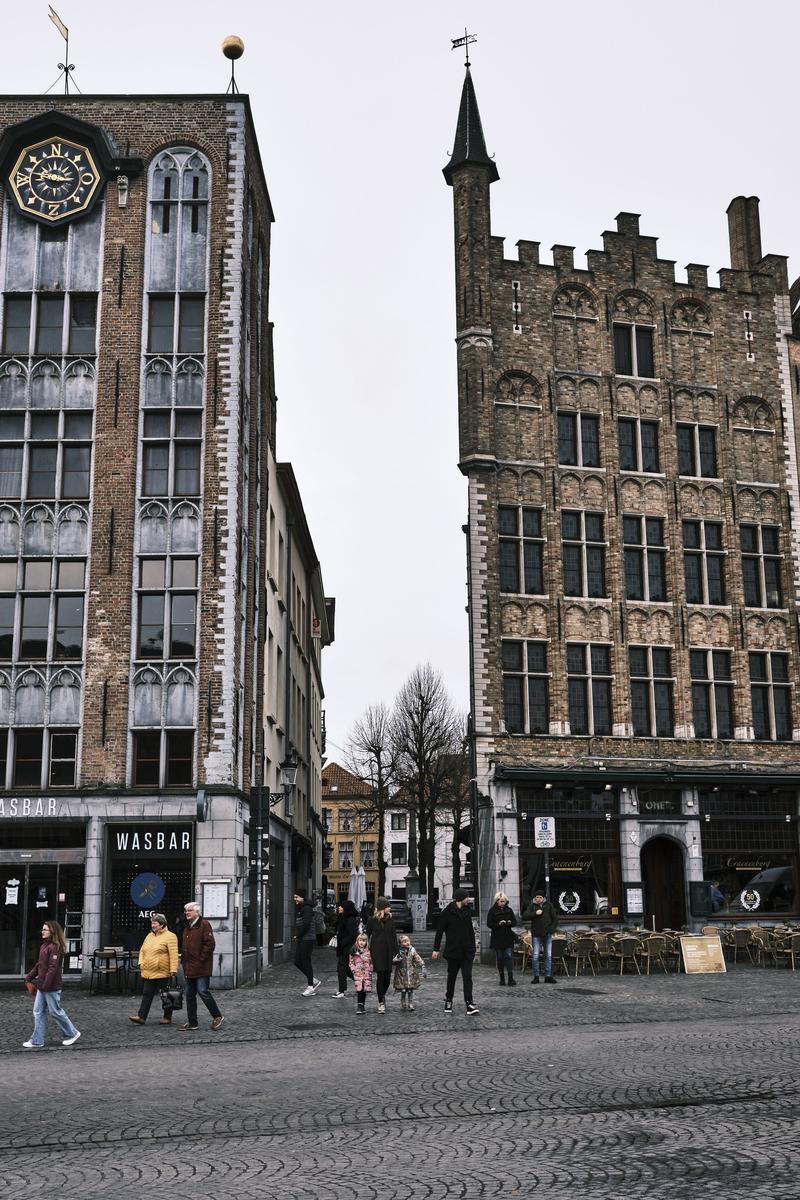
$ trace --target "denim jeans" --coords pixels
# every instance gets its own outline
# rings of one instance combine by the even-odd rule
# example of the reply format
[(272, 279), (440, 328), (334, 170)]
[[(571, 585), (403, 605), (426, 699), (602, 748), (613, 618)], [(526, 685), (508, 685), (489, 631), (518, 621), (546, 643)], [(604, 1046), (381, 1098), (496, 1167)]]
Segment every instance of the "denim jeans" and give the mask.
[(210, 990), (209, 977), (199, 977), (185, 980), (186, 1015), (188, 1024), (197, 1025), (197, 1001), (198, 995), (213, 1018), (220, 1017), (221, 1013)]
[(37, 991), (33, 1009), (35, 1025), (31, 1040), (35, 1046), (43, 1046), (45, 1041), (45, 1035), (48, 1011), (62, 1031), (64, 1038), (74, 1037), (78, 1032), (61, 1005), (61, 990), (48, 992)]
[(545, 961), (544, 974), (548, 977), (552, 975), (552, 948), (553, 938), (552, 934), (548, 934), (543, 937), (534, 936), (532, 943), (532, 970), (533, 974), (538, 976), (539, 972), (540, 952), (544, 944), (544, 955)]
[(502, 974), (507, 971), (509, 978), (513, 977), (513, 947), (509, 946), (502, 948), (496, 948), (495, 952), (498, 971)]

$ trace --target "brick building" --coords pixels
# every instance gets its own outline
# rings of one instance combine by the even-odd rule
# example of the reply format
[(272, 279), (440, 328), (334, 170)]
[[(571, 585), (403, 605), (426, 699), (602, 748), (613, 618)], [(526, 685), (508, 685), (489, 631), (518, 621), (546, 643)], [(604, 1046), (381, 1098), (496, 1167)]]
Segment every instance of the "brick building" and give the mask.
[(373, 906), (377, 897), (378, 875), (378, 829), (377, 816), (371, 802), (372, 790), (369, 785), (335, 762), (326, 764), (322, 771), (322, 811), (325, 834), (325, 846), (323, 860), (325, 892), (333, 892), (337, 904), (348, 898), (352, 868), (364, 868), (366, 900)]
[(454, 198), (460, 467), (468, 482), (468, 559), (471, 686), (482, 912), (500, 885), (518, 906), (545, 877), (545, 855), (535, 847), (535, 819), (547, 815), (556, 819), (556, 847), (549, 860), (551, 895), (565, 920), (635, 921), (666, 928), (701, 922), (705, 915), (773, 920), (800, 915), (798, 883), (798, 513), (797, 385), (800, 355), (793, 337), (786, 258), (761, 251), (757, 198), (737, 197), (728, 208), (731, 264), (710, 284), (705, 266), (690, 263), (682, 280), (632, 213), (622, 213), (583, 267), (575, 264), (572, 246), (553, 246), (552, 262), (540, 262), (538, 242), (520, 241), (513, 259), (490, 229), (490, 188), (499, 174), (487, 150), (468, 69), (451, 160), (443, 171)]
[[(198, 896), (215, 922), (218, 982), (231, 985), (255, 974), (260, 886), (247, 873), (251, 789), (272, 786), (272, 764), (266, 762), (264, 697), (269, 491), (275, 471), (275, 411), (268, 292), (272, 211), (247, 98), (238, 96), (62, 97), (0, 98), (0, 168), (5, 185), (0, 252), (0, 860), (5, 905), (0, 911), (0, 974), (17, 975), (34, 950), (42, 909), (68, 926), (70, 973), (80, 973), (95, 946), (139, 946), (150, 910), (161, 907), (173, 921), (187, 898)], [(275, 754), (296, 754), (302, 835), (318, 797), (318, 764), (293, 709)], [(307, 649), (312, 626), (326, 615), (319, 579), (305, 597), (283, 594), (285, 635)], [(313, 716), (319, 732), (319, 672)], [(297, 868), (313, 873), (311, 854)]]

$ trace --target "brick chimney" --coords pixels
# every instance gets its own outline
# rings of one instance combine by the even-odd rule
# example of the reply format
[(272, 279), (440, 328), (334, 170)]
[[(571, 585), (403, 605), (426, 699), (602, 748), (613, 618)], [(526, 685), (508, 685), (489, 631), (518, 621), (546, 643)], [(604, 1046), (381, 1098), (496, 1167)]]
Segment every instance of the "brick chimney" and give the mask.
[(730, 204), (727, 210), (729, 233), (731, 268), (742, 270), (753, 270), (762, 258), (760, 222), (759, 215), (759, 198), (754, 196), (749, 197), (737, 196)]

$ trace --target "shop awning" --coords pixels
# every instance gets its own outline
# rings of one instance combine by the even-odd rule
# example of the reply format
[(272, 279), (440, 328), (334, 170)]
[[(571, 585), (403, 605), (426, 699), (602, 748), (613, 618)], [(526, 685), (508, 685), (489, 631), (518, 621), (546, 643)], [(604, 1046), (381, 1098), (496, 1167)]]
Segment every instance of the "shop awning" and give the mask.
[(658, 767), (607, 763), (601, 766), (596, 764), (583, 767), (535, 766), (495, 766), (494, 780), (524, 785), (552, 784), (587, 785), (687, 784), (739, 786), (750, 783), (772, 786), (800, 786), (800, 762), (795, 766), (784, 771), (753, 766), (729, 765), (666, 765)]

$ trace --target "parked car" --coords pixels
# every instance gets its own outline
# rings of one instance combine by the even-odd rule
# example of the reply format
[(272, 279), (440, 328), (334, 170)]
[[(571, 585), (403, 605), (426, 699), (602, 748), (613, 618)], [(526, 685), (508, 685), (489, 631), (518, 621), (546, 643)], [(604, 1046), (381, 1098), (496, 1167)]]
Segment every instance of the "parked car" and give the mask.
[(413, 919), (411, 909), (407, 901), (401, 899), (395, 900), (390, 900), (390, 905), (392, 916), (396, 929), (400, 932), (407, 932), (409, 933), (413, 931)]

